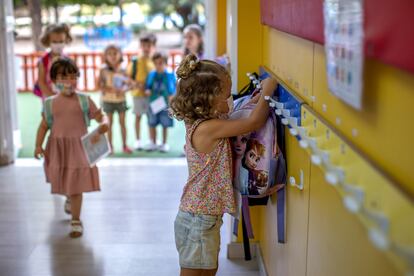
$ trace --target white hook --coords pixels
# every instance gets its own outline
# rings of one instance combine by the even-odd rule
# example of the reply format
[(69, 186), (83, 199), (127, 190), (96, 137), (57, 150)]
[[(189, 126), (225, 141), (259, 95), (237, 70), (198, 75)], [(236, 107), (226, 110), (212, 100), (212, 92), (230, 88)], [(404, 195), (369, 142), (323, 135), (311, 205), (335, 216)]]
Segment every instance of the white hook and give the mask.
[(292, 176), (289, 177), (289, 181), (290, 185), (297, 188), (302, 191), (304, 188), (304, 173), (302, 169), (300, 169), (300, 180), (299, 184), (296, 184), (296, 179)]

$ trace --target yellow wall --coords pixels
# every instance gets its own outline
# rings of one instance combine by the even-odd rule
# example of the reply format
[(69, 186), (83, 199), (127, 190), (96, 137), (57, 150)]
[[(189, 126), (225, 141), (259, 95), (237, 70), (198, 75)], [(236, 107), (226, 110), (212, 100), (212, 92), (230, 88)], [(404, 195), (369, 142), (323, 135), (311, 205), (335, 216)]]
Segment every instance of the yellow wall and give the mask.
[(261, 64), (262, 58), (262, 30), (260, 22), (260, 5), (258, 0), (252, 1), (238, 1), (238, 67), (238, 90), (240, 89), (250, 81), (246, 76), (246, 72), (257, 72), (258, 68)]
[[(409, 229), (414, 234), (414, 221), (409, 219), (414, 217), (413, 197), (414, 193), (414, 176), (410, 171), (414, 163), (414, 147), (411, 143), (414, 139), (414, 128), (409, 126), (410, 122), (408, 118), (414, 118), (414, 90), (414, 76), (407, 73), (375, 61), (367, 60), (364, 77), (364, 106), (362, 111), (358, 111), (348, 106), (330, 94), (327, 87), (324, 50), (322, 46), (300, 38), (263, 26), (263, 65), (306, 102), (308, 111), (324, 128), (323, 133), (328, 129), (334, 133), (338, 144), (347, 145), (347, 151), (352, 152), (352, 157), (335, 158), (338, 166), (345, 169), (347, 182), (358, 185), (366, 194), (366, 208), (385, 215), (389, 219), (390, 227), (389, 239), (396, 241), (401, 245), (414, 246), (414, 236), (403, 229)], [(276, 243), (276, 199), (274, 195), (270, 204), (263, 209), (262, 220), (256, 227), (261, 227), (261, 238), (260, 243), (266, 266), (270, 275), (328, 275), (403, 275), (409, 269), (406, 263), (392, 250), (380, 251), (374, 247), (367, 234), (373, 223), (367, 220), (365, 215), (355, 215), (347, 211), (342, 202), (344, 194), (343, 190), (334, 188), (325, 181), (324, 171), (310, 163), (310, 152), (306, 153), (300, 148), (297, 140), (289, 135), (287, 142), (288, 175), (299, 179), (299, 171), (304, 171), (305, 190), (300, 191), (293, 187), (288, 186), (287, 209), (287, 243), (283, 245)], [(312, 125), (302, 118), (306, 128)], [(315, 130), (314, 137), (320, 140)]]
[(227, 0), (218, 0), (217, 3), (217, 43), (216, 47), (217, 51), (216, 55), (219, 56), (226, 54), (227, 45), (226, 44), (226, 31), (227, 17), (226, 10), (227, 4)]
[[(395, 245), (414, 247), (414, 203), (414, 175), (411, 171), (414, 165), (414, 127), (411, 121), (414, 115), (414, 75), (373, 60), (365, 61), (363, 108), (360, 112), (345, 104), (330, 93), (327, 86), (324, 50), (322, 46), (301, 38), (278, 31), (260, 24), (260, 1), (238, 0), (238, 89), (247, 83), (246, 72), (258, 71), (258, 66), (263, 65), (307, 104), (302, 119), (308, 114), (323, 130), (333, 134), (328, 144), (336, 147), (323, 149), (331, 153), (333, 163), (346, 171), (345, 179), (352, 187), (364, 191), (364, 210), (384, 215), (391, 225), (387, 237), (393, 246), (383, 251), (376, 248), (368, 237), (368, 230), (378, 226), (363, 213), (350, 213), (343, 205), (344, 197), (349, 195), (349, 191), (328, 184), (325, 179), (325, 168), (311, 164), (310, 151), (300, 148), (297, 139), (287, 135), (287, 147), (288, 177), (293, 176), (298, 182), (302, 171), (304, 183), (303, 192), (292, 186), (287, 187), (287, 244), (277, 244), (276, 196), (272, 196), (267, 207), (252, 208), (253, 226), (256, 236), (259, 240), (265, 265), (269, 275), (289, 275), (296, 276), (315, 275), (319, 276), (344, 275), (403, 275), (409, 270), (408, 263), (396, 253)], [(311, 130), (314, 136), (320, 129)], [(339, 147), (344, 151), (339, 154)]]

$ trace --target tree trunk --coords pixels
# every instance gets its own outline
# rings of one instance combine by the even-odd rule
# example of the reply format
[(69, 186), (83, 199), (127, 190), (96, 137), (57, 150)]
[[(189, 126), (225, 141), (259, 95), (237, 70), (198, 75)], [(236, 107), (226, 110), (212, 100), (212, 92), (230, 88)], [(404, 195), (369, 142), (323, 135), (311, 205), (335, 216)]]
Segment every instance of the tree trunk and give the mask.
[(40, 51), (43, 50), (43, 46), (41, 44), (39, 39), (41, 35), (42, 29), (41, 1), (39, 0), (28, 0), (28, 4), (30, 15), (32, 22), (31, 26), (32, 30), (32, 38), (34, 47), (36, 51)]
[(123, 0), (117, 0), (118, 6), (120, 13), (120, 15), (119, 26), (123, 26)]
[(59, 21), (59, 8), (58, 1), (55, 1), (53, 6), (54, 6), (55, 22), (56, 23), (60, 22)]

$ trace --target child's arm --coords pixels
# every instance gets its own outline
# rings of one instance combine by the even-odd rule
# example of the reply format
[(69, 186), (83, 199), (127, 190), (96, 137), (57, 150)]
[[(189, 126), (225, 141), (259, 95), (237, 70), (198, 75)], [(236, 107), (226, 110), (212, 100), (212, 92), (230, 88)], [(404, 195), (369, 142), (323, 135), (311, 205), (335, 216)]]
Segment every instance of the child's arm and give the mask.
[(266, 122), (269, 111), (269, 106), (263, 97), (268, 96), (272, 96), (278, 82), (274, 79), (269, 78), (264, 80), (262, 84), (263, 90), (259, 100), (254, 110), (253, 110), (248, 118), (232, 120), (213, 119), (203, 122), (195, 131), (193, 137), (193, 144), (196, 149), (202, 152), (208, 152), (212, 150), (216, 144), (218, 139), (223, 138), (232, 137), (248, 133), (258, 129)]
[(35, 149), (34, 156), (37, 159), (39, 159), (43, 157), (44, 155), (44, 151), (42, 146), (44, 141), (44, 139), (49, 128), (48, 127), (46, 121), (42, 115), (42, 120), (38, 128), (36, 139)]
[(38, 83), (44, 97), (46, 97), (53, 96), (54, 94), (52, 90), (49, 87), (46, 82), (46, 74), (44, 66), (42, 62), (39, 62), (38, 67)]

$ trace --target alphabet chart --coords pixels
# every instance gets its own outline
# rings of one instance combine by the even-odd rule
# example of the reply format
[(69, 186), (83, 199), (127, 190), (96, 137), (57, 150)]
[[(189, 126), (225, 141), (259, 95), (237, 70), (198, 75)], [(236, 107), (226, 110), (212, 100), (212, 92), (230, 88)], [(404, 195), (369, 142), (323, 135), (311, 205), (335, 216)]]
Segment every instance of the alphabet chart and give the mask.
[(325, 46), (327, 69), (327, 76), (329, 88), (332, 94), (333, 94), (355, 108), (361, 109), (362, 105), (362, 97), (363, 85), (362, 80), (364, 55), (363, 50), (363, 9), (362, 0), (324, 0), (324, 20)]

